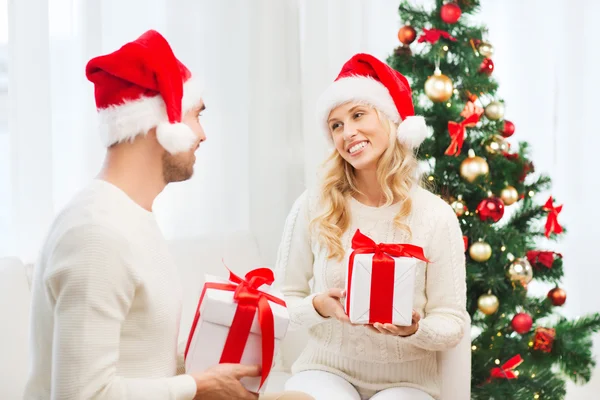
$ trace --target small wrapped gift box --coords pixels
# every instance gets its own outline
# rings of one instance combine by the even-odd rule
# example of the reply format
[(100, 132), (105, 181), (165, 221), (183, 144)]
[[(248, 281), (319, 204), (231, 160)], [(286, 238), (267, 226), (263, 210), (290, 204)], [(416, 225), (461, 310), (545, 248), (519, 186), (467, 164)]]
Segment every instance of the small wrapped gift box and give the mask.
[(412, 322), (412, 316), (415, 280), (418, 264), (422, 261), (428, 262), (423, 253), (423, 248), (408, 244), (378, 244), (357, 230), (352, 240), (352, 248), (346, 254), (347, 265), (346, 284), (346, 312), (352, 323), (358, 324), (389, 323), (400, 326), (409, 326)]

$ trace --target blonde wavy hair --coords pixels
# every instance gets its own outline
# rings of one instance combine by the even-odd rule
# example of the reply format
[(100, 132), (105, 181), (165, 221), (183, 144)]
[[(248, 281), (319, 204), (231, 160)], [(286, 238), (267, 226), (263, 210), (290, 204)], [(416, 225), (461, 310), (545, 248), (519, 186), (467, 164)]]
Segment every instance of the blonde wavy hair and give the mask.
[[(328, 259), (336, 258), (342, 260), (345, 252), (341, 242), (341, 236), (348, 229), (350, 221), (350, 215), (347, 203), (348, 197), (360, 193), (356, 185), (355, 169), (334, 149), (323, 165), (324, 173), (320, 190), (320, 212), (310, 223), (310, 229), (318, 232), (318, 241), (328, 249)], [(383, 191), (385, 198), (385, 207), (401, 201), (401, 207), (394, 219), (394, 223), (398, 228), (407, 231), (412, 238), (411, 228), (403, 222), (412, 210), (412, 201), (408, 193), (414, 185), (422, 185), (422, 180), (417, 175), (418, 163), (413, 150), (400, 143), (396, 136), (397, 124), (390, 120), (376, 108), (370, 107), (375, 110), (381, 123), (389, 138), (389, 145), (378, 161), (377, 168), (377, 179)]]

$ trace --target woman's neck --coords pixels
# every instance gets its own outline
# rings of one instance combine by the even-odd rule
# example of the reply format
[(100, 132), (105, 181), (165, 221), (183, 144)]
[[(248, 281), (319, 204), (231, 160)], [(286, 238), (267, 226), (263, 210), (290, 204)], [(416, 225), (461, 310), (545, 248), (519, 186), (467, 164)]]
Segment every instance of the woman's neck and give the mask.
[(355, 170), (356, 184), (358, 191), (354, 196), (356, 200), (366, 205), (374, 207), (378, 207), (385, 203), (385, 197), (382, 189), (377, 179), (376, 168), (371, 170)]

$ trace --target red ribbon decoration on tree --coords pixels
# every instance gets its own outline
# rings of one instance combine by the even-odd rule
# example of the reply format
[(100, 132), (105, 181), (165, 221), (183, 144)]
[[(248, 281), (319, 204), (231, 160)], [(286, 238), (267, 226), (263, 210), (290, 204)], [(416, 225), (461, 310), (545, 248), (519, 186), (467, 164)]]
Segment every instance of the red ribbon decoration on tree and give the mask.
[(238, 304), (224, 347), (219, 363), (240, 363), (256, 312), (258, 311), (258, 321), (261, 329), (262, 349), (262, 364), (260, 388), (264, 383), (270, 372), (273, 361), (275, 336), (274, 331), (274, 320), (269, 301), (286, 307), (286, 301), (257, 289), (264, 284), (271, 285), (274, 281), (273, 272), (267, 268), (259, 268), (248, 272), (243, 279), (236, 275), (228, 269), (230, 273), (229, 280), (233, 283), (220, 283), (208, 282), (204, 285), (183, 357), (187, 356), (193, 334), (200, 316), (200, 306), (207, 289), (215, 289), (235, 292), (233, 298)]
[(544, 211), (548, 211), (548, 215), (545, 227), (545, 235), (548, 239), (552, 233), (559, 234), (563, 232), (563, 228), (558, 222), (558, 215), (562, 210), (562, 205), (555, 207), (553, 204), (553, 200), (551, 195), (543, 207)]
[(456, 41), (456, 38), (452, 37), (448, 32), (442, 30), (436, 29), (430, 29), (424, 28), (423, 33), (418, 39), (418, 43), (422, 43), (426, 41), (434, 45), (441, 37), (448, 39), (452, 41)]
[(393, 311), (394, 279), (395, 271), (395, 260), (391, 257), (410, 257), (429, 262), (425, 257), (421, 247), (409, 244), (388, 244), (382, 243), (378, 244), (357, 230), (352, 240), (352, 252), (349, 259), (348, 282), (348, 292), (346, 295), (346, 312), (349, 313), (351, 292), (351, 286), (354, 263), (354, 258), (356, 254), (374, 254), (372, 261), (370, 309), (369, 322), (392, 323)]
[(491, 370), (491, 374), (490, 378), (511, 379), (516, 379), (517, 375), (514, 373), (514, 369), (520, 365), (523, 361), (523, 360), (520, 354), (518, 354), (510, 359), (500, 367), (496, 367)]
[(464, 143), (465, 133), (466, 127), (470, 127), (475, 126), (479, 119), (479, 114), (472, 114), (471, 116), (459, 123), (452, 121), (448, 121), (448, 130), (451, 138), (451, 142), (445, 152), (446, 155), (455, 156), (460, 155), (461, 150)]
[(555, 255), (562, 259), (562, 254), (551, 251), (545, 251), (531, 250), (526, 253), (529, 262), (533, 265), (537, 264), (541, 264), (550, 269), (552, 266), (555, 259)]

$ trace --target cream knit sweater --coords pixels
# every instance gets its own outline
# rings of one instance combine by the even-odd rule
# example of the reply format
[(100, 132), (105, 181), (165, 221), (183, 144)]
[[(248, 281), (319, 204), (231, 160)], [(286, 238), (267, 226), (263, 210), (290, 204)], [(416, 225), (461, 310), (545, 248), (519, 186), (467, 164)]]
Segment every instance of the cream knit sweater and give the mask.
[(182, 371), (183, 359), (177, 343), (182, 297), (182, 292), (177, 269), (153, 215), (139, 206), (118, 188), (104, 181), (96, 180), (79, 194), (58, 217), (51, 229), (33, 275), (31, 326), (31, 367), (24, 400), (122, 399), (127, 400), (191, 400), (195, 396), (196, 386), (194, 379), (187, 375), (175, 375)]
[(414, 293), (414, 307), (422, 317), (418, 330), (414, 335), (403, 338), (374, 333), (362, 326), (354, 326), (331, 319), (322, 318), (315, 310), (312, 301), (314, 296), (331, 288), (344, 288), (346, 266), (336, 260), (327, 259), (327, 250), (320, 245), (315, 235), (308, 231), (308, 223), (316, 214), (319, 198), (311, 192), (305, 192), (294, 204), (286, 222), (276, 265), (277, 284), (286, 298), (291, 316), (290, 329), (309, 329), (309, 343), (291, 369), (293, 373), (305, 370), (324, 370), (341, 376), (360, 389), (379, 390), (396, 386), (418, 387), (438, 400), (440, 394), (436, 352), (453, 347), (461, 340), (465, 324), (469, 317), (466, 311), (466, 281), (464, 247), (460, 226), (452, 209), (442, 199), (417, 186), (411, 193), (413, 204), (412, 212), (407, 221), (414, 235), (411, 241), (406, 232), (395, 227), (392, 222), (400, 207), (400, 203), (387, 207), (369, 207), (351, 198), (347, 199), (351, 218), (350, 227), (341, 238), (344, 249), (350, 249), (352, 234), (358, 229), (378, 243), (409, 243), (421, 246), (431, 263), (419, 262)]

